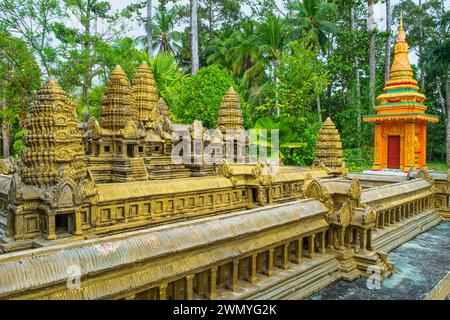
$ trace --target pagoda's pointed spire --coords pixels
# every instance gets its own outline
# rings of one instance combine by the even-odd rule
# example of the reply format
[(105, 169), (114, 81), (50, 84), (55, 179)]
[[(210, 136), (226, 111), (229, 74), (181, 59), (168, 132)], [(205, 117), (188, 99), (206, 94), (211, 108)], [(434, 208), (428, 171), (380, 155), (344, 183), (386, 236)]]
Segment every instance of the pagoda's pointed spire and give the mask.
[(397, 35), (394, 52), (394, 59), (391, 70), (391, 78), (400, 76), (412, 78), (413, 77), (412, 68), (409, 60), (408, 53), (408, 44), (406, 40), (406, 35), (404, 29), (403, 20), (403, 16), (401, 13), (399, 29)]
[(377, 98), (378, 104), (377, 111), (392, 114), (409, 112), (424, 113), (426, 109), (424, 102), (426, 98), (423, 94), (419, 92), (420, 89), (417, 82), (414, 78), (413, 72), (408, 55), (408, 44), (406, 40), (406, 34), (404, 30), (403, 14), (401, 14), (398, 32), (394, 50), (394, 57), (389, 79), (387, 82), (382, 94)]
[(334, 123), (329, 116), (324, 123), (319, 131), (317, 144), (316, 145), (316, 157), (315, 162), (316, 166), (321, 160), (327, 167), (332, 168), (338, 168), (342, 167), (343, 163), (343, 153), (341, 140), (339, 132), (336, 127)]
[(143, 123), (147, 127), (152, 124), (150, 123), (156, 119), (152, 119), (152, 112), (157, 108), (158, 98), (158, 94), (156, 84), (153, 73), (150, 68), (147, 62), (143, 61), (140, 66), (139, 66), (133, 81), (133, 90), (135, 101), (135, 109), (136, 120)]
[(400, 20), (399, 31), (404, 31), (403, 24), (403, 11), (401, 11), (400, 16)]
[(123, 129), (131, 118), (133, 97), (131, 84), (124, 70), (118, 65), (117, 65), (110, 75), (109, 79), (106, 86), (102, 103), (100, 122), (101, 127), (115, 131)]
[(221, 107), (219, 115), (218, 124), (218, 128), (224, 133), (228, 130), (239, 130), (243, 129), (243, 124), (242, 113), (239, 101), (239, 97), (234, 88), (230, 87), (222, 100)]

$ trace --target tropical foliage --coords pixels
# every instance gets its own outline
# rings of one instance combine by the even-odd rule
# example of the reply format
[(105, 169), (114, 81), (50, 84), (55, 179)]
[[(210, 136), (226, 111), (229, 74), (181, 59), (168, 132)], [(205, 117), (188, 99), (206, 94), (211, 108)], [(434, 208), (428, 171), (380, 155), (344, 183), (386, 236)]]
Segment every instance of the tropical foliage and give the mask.
[[(389, 70), (390, 56), (397, 26), (402, 11), (416, 77), (427, 98), (428, 113), (439, 115), (442, 121), (430, 125), (427, 144), (430, 161), (450, 160), (450, 125), (447, 120), (450, 108), (449, 55), (450, 14), (443, 0), (402, 1), (391, 8), (391, 1), (329, 0), (160, 0), (131, 0), (125, 8), (118, 10), (115, 2), (103, 0), (4, 0), (0, 3), (0, 57), (3, 155), (21, 151), (21, 121), (29, 110), (39, 83), (53, 76), (77, 103), (80, 121), (99, 114), (104, 87), (110, 71), (119, 63), (131, 79), (141, 61), (147, 61), (154, 73), (160, 95), (166, 100), (177, 121), (187, 123), (199, 118), (208, 127), (215, 127), (222, 96), (231, 85), (240, 95), (246, 127), (289, 128), (289, 135), (283, 134), (286, 143), (295, 142), (295, 148), (287, 147), (281, 149), (285, 163), (308, 165), (313, 161), (317, 133), (322, 119), (331, 115), (341, 133), (347, 160), (351, 166), (361, 168), (370, 160), (370, 150), (373, 143), (373, 126), (361, 121), (362, 115), (372, 113), (374, 98), (383, 88), (385, 75)], [(374, 13), (377, 7), (389, 12), (389, 19), (378, 21)], [(135, 25), (141, 26), (140, 37), (126, 37)]]

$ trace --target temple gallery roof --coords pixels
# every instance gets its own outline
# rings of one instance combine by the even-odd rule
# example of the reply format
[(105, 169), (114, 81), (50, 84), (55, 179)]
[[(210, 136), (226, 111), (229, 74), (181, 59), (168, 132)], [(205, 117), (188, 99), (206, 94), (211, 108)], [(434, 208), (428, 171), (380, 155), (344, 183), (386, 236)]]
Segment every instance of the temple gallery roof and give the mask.
[(363, 203), (368, 203), (384, 199), (393, 198), (403, 195), (405, 195), (420, 191), (426, 189), (430, 187), (430, 183), (425, 180), (419, 179), (415, 180), (388, 185), (367, 189), (362, 192), (361, 201)]
[[(24, 290), (38, 289), (41, 285), (67, 281), (67, 271), (69, 267), (75, 265), (81, 267), (82, 277), (95, 273), (113, 269), (119, 266), (130, 265), (183, 251), (206, 246), (211, 246), (215, 243), (269, 230), (275, 227), (314, 217), (314, 219), (300, 225), (295, 230), (294, 237), (298, 232), (298, 228), (302, 228), (302, 232), (308, 232), (327, 227), (323, 214), (328, 210), (320, 201), (310, 199), (229, 214), (195, 220), (195, 221), (176, 223), (139, 231), (130, 232), (98, 239), (87, 240), (45, 248), (23, 251), (6, 255), (0, 257), (0, 296)], [(228, 245), (202, 255), (201, 261), (196, 260), (197, 264), (207, 265), (218, 259), (232, 258), (252, 249), (247, 247), (245, 249), (235, 245)], [(165, 266), (155, 267), (155, 273), (151, 273), (154, 279), (134, 279), (134, 281), (150, 283), (156, 279), (160, 279), (178, 272), (193, 270), (196, 266), (189, 265), (196, 259), (185, 259), (184, 265), (179, 265), (175, 271)], [(98, 292), (73, 290), (74, 297), (94, 299), (105, 292)], [(257, 247), (265, 244), (253, 240), (251, 246)], [(112, 289), (105, 286), (104, 291)], [(128, 283), (123, 285), (131, 285), (135, 283)]]
[(183, 194), (191, 192), (215, 190), (228, 187), (232, 189), (233, 185), (229, 179), (220, 177), (213, 176), (211, 177), (200, 177), (194, 180), (179, 179), (151, 181), (130, 182), (123, 186), (116, 184), (118, 183), (102, 184), (97, 185), (100, 202), (116, 200), (125, 200), (133, 198), (149, 197), (153, 195), (170, 194)]

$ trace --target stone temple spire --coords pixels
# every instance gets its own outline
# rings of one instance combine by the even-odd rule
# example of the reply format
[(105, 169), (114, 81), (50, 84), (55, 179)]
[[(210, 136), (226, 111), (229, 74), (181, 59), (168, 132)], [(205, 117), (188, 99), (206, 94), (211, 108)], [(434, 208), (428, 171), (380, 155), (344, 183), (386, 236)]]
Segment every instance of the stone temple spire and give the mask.
[(218, 127), (224, 135), (227, 130), (243, 130), (243, 122), (242, 113), (239, 101), (239, 97), (233, 88), (230, 88), (225, 95), (222, 101), (219, 116), (218, 123)]
[(318, 135), (318, 139), (316, 147), (316, 157), (315, 162), (316, 164), (321, 161), (329, 168), (338, 168), (342, 167), (343, 163), (343, 156), (342, 145), (339, 133), (335, 125), (332, 120), (328, 117), (320, 130)]
[(50, 79), (42, 88), (38, 93), (29, 118), (29, 123), (24, 138), (25, 148), (23, 154), (23, 159), (24, 167), (22, 171), (22, 179), (27, 184), (43, 186), (48, 186), (55, 185), (61, 178), (66, 177), (70, 178), (76, 181), (84, 177), (86, 173), (85, 163), (83, 159), (84, 155), (84, 149), (82, 143), (81, 133), (77, 130), (77, 119), (75, 109), (75, 105), (69, 101), (65, 93), (54, 79)]
[(158, 96), (156, 84), (153, 73), (147, 63), (144, 61), (139, 67), (133, 81), (133, 90), (135, 101), (135, 120), (142, 122), (144, 125), (148, 126), (156, 119), (152, 119), (152, 112), (157, 108), (158, 100)]
[(124, 128), (131, 119), (132, 121), (132, 114), (133, 96), (130, 82), (122, 68), (117, 65), (111, 74), (106, 87), (104, 97), (102, 103), (100, 122), (101, 127), (114, 131), (117, 131)]

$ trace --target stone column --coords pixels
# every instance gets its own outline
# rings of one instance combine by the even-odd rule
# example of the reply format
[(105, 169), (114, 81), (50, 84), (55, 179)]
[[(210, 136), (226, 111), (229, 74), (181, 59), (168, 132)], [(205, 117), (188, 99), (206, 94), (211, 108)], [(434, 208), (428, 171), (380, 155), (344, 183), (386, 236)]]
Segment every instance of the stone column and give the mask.
[(325, 238), (325, 231), (324, 231), (320, 234), (321, 237), (321, 241), (320, 239), (321, 246), (320, 251), (323, 255), (324, 254), (326, 253)]
[(185, 277), (185, 299), (188, 300), (193, 300), (193, 281), (194, 275), (189, 275)]
[(83, 233), (82, 229), (81, 212), (80, 210), (76, 210), (74, 214), (74, 235), (82, 235)]
[(229, 290), (236, 291), (238, 287), (239, 271), (239, 260), (233, 260), (231, 268), (230, 281)]
[(367, 231), (367, 246), (370, 251), (372, 251), (372, 230), (370, 229), (368, 230)]
[(345, 240), (344, 242), (345, 230), (347, 228), (343, 227), (338, 230), (339, 242), (339, 249), (344, 249), (345, 247)]
[(273, 257), (274, 249), (272, 248), (267, 251), (266, 268), (266, 272), (265, 272), (268, 277), (269, 275), (269, 277), (273, 275)]
[(308, 243), (309, 246), (308, 251), (308, 256), (309, 258), (313, 258), (314, 256), (315, 247), (314, 245), (315, 239), (315, 235), (313, 234), (309, 236)]
[(300, 264), (302, 261), (303, 242), (303, 238), (299, 238), (301, 239), (295, 240), (295, 244), (294, 261), (295, 263)]
[(56, 239), (55, 222), (55, 214), (48, 214), (47, 219), (47, 240), (52, 240)]
[(380, 229), (384, 229), (384, 222), (385, 224), (384, 218), (384, 214), (386, 213), (382, 212), (379, 214), (380, 222)]
[(217, 266), (215, 266), (211, 268), (209, 272), (208, 287), (207, 298), (210, 300), (215, 300), (216, 296), (216, 291), (217, 271)]
[(169, 285), (165, 284), (161, 284), (159, 287), (159, 299), (162, 300), (166, 300), (167, 298), (167, 286)]
[(350, 248), (351, 236), (351, 232), (352, 232), (350, 227), (347, 227), (344, 236), (344, 240), (345, 248), (349, 249)]
[(288, 244), (284, 244), (282, 247), (282, 255), (281, 264), (281, 268), (287, 270), (289, 266), (289, 246)]
[(249, 276), (248, 280), (250, 283), (254, 283), (256, 282), (257, 266), (257, 256), (258, 255), (254, 254), (250, 257), (249, 270)]
[(361, 229), (363, 230), (360, 230), (361, 238), (361, 253), (364, 254), (366, 253), (367, 241), (367, 233), (365, 229)]

